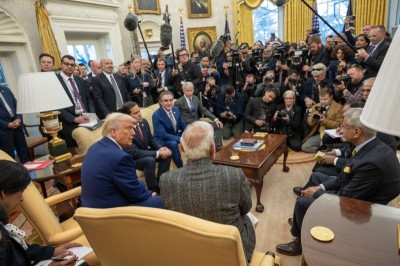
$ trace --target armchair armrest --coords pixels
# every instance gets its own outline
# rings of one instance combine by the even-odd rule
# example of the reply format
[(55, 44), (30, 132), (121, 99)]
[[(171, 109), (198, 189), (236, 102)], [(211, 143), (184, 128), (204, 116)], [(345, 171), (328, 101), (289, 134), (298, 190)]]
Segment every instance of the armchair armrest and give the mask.
[(77, 187), (59, 194), (54, 195), (44, 199), (46, 203), (50, 206), (69, 200), (76, 197), (80, 196), (81, 192), (81, 186)]
[(77, 227), (58, 233), (48, 238), (48, 245), (58, 245), (62, 243), (65, 243), (70, 242), (78, 238), (83, 235), (83, 233), (80, 227), (78, 225)]

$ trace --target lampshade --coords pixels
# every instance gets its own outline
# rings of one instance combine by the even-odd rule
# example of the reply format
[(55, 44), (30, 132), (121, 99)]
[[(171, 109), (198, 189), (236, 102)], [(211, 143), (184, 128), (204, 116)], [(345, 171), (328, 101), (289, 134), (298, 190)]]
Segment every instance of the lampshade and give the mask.
[(398, 68), (400, 60), (400, 35), (398, 32), (394, 37), (380, 69), (360, 118), (362, 123), (368, 127), (381, 132), (396, 136), (400, 136), (400, 116), (399, 118), (400, 110), (400, 73)]
[(35, 73), (28, 73), (20, 74), (18, 78), (17, 105), (17, 113), (23, 114), (26, 113), (35, 113), (56, 110), (72, 106), (72, 102), (66, 93), (59, 80), (54, 72), (37, 72)]

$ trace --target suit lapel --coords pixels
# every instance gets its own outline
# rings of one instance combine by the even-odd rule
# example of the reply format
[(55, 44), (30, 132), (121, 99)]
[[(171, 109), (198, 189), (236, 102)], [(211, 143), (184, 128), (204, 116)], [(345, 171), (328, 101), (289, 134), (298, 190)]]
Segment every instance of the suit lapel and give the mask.
[(71, 101), (73, 105), (74, 106), (75, 106), (75, 102), (72, 96), (68, 87), (63, 78), (60, 74), (57, 74), (57, 76), (60, 82), (64, 89)]

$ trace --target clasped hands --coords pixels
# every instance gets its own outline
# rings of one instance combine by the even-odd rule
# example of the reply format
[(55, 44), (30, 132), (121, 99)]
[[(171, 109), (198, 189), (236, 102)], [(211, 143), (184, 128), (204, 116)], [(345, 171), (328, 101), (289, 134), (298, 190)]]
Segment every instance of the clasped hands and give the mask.
[(172, 154), (171, 150), (165, 147), (162, 147), (158, 152), (162, 159), (166, 159), (168, 157)]

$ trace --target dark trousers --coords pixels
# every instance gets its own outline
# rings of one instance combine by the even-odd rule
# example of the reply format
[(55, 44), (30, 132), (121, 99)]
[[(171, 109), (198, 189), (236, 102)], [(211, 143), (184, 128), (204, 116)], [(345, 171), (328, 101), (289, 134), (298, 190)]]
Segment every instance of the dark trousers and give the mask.
[(312, 186), (317, 186), (324, 182), (329, 180), (333, 178), (337, 178), (338, 175), (337, 174), (332, 176), (319, 172), (314, 172), (310, 177), (307, 183), (304, 187), (303, 189), (305, 189)]
[(315, 198), (303, 197), (298, 197), (295, 205), (293, 217), (293, 222), (291, 230), (291, 234), (295, 237), (301, 237), (301, 229), (304, 218), (305, 215), (308, 209), (311, 205), (316, 199)]
[(14, 153), (14, 149), (15, 149), (19, 158), (21, 163), (25, 163), (29, 161), (29, 153), (25, 137), (23, 130), (21, 126), (17, 128), (12, 130), (8, 130), (7, 133), (0, 135), (0, 149), (7, 153), (9, 156), (15, 159)]
[(166, 141), (165, 140), (164, 145), (172, 151), (172, 159), (177, 167), (179, 168), (183, 167), (183, 163), (181, 157), (181, 155), (179, 149), (178, 142), (174, 141)]
[(290, 136), (287, 137), (286, 143), (289, 148), (295, 151), (301, 151), (301, 144), (302, 146), (300, 135), (296, 132), (294, 132), (292, 136), (288, 137)]
[(148, 207), (159, 208), (163, 209), (164, 207), (162, 203), (161, 197), (159, 196), (151, 197), (150, 195), (150, 197), (143, 201), (129, 204), (129, 206), (137, 206)]
[[(145, 157), (135, 160), (134, 160), (136, 168), (144, 172), (146, 184), (148, 188), (157, 187), (159, 186), (159, 179), (161, 175), (162, 174), (169, 171), (170, 167), (171, 157), (169, 157), (165, 159), (152, 157), (148, 156), (149, 157)], [(158, 162), (158, 167), (157, 176), (155, 172), (155, 170), (156, 172), (156, 162)]]

